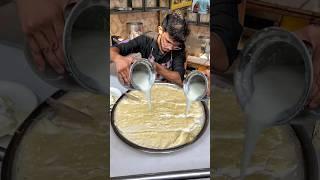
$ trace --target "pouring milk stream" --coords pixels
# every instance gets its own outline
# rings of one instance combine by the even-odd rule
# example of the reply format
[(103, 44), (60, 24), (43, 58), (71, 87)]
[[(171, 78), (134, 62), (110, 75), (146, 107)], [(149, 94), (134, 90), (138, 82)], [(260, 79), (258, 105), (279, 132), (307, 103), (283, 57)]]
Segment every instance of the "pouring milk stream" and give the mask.
[(156, 76), (155, 71), (152, 64), (146, 59), (139, 58), (141, 59), (136, 59), (134, 63), (131, 65), (130, 70), (130, 80), (129, 84), (125, 85), (124, 86), (128, 89), (136, 89), (142, 91), (145, 95), (146, 99), (148, 103), (149, 110), (151, 110), (151, 90), (153, 85), (155, 81)]
[(185, 115), (187, 116), (188, 113), (190, 109), (192, 102), (202, 100), (206, 97), (207, 92), (208, 88), (208, 82), (207, 78), (204, 74), (199, 71), (194, 71), (189, 74), (188, 75), (184, 81), (183, 86), (184, 91), (186, 98), (186, 106)]
[(310, 53), (304, 44), (293, 34), (279, 28), (267, 28), (257, 33), (246, 45), (241, 54), (240, 63), (235, 72), (235, 88), (239, 102), (247, 117), (245, 136), (245, 141), (243, 155), (241, 161), (240, 175), (241, 179), (245, 178), (246, 170), (249, 166), (250, 160), (253, 153), (259, 137), (263, 130), (278, 125), (289, 124), (298, 114), (305, 110), (306, 101), (309, 97), (312, 83), (312, 77), (313, 73)]

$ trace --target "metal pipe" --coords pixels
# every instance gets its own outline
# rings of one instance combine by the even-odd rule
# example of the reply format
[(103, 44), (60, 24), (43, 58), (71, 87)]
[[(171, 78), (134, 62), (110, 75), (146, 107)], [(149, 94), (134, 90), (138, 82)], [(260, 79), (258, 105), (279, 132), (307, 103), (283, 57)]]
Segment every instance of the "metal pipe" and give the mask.
[(210, 178), (210, 169), (208, 168), (204, 169), (197, 169), (181, 171), (163, 172), (159, 173), (145, 174), (136, 175), (126, 176), (112, 177), (111, 180), (120, 180), (118, 179), (125, 180), (168, 180), (187, 179), (195, 179), (206, 178)]

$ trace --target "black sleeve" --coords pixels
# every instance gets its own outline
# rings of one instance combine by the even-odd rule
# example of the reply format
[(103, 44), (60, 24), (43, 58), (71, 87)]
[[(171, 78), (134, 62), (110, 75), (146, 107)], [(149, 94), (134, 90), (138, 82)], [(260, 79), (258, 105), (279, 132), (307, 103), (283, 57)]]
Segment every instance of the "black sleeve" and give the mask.
[(174, 58), (172, 64), (172, 70), (178, 72), (180, 75), (182, 82), (184, 79), (185, 69), (184, 65), (185, 63), (186, 57), (184, 52), (180, 53), (175, 53), (177, 54)]
[(239, 22), (238, 11), (238, 0), (214, 0), (212, 5), (211, 8), (211, 13), (210, 11), (211, 16), (210, 31), (215, 33), (221, 38), (225, 45), (230, 63), (229, 62), (230, 66), (235, 58), (236, 58), (237, 54), (237, 48), (243, 28)]
[(121, 55), (124, 56), (128, 55), (132, 53), (137, 53), (143, 51), (143, 45), (146, 45), (148, 40), (146, 36), (145, 35), (141, 35), (133, 39), (126, 43), (118, 44), (113, 47), (115, 47), (119, 48), (120, 52)]

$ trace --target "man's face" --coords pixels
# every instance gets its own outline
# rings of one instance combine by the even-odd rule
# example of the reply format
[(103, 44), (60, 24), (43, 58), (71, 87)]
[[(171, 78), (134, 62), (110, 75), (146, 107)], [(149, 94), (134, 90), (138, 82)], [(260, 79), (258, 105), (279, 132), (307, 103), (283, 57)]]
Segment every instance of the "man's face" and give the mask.
[(161, 35), (160, 43), (161, 47), (161, 49), (165, 52), (167, 52), (177, 50), (181, 50), (181, 43), (176, 42), (170, 38), (170, 37), (168, 33), (169, 32), (163, 32)]

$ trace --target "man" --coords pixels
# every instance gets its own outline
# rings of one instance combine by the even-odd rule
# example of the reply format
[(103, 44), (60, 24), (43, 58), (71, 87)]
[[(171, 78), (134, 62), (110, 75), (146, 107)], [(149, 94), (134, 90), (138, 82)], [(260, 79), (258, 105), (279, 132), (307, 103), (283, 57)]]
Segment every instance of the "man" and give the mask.
[(147, 59), (153, 63), (156, 71), (158, 74), (168, 81), (180, 85), (182, 85), (183, 80), (185, 72), (185, 68), (184, 66), (186, 59), (185, 46), (185, 42), (188, 35), (189, 31), (186, 20), (179, 15), (174, 13), (175, 14), (168, 14), (164, 19), (162, 23), (158, 28), (158, 33), (150, 32), (137, 37), (127, 43), (119, 44), (115, 46), (110, 48), (110, 52), (111, 60), (115, 63), (118, 74), (125, 84), (129, 83), (129, 69), (134, 60), (133, 56), (130, 56), (130, 54), (135, 53), (141, 53), (142, 57)]

